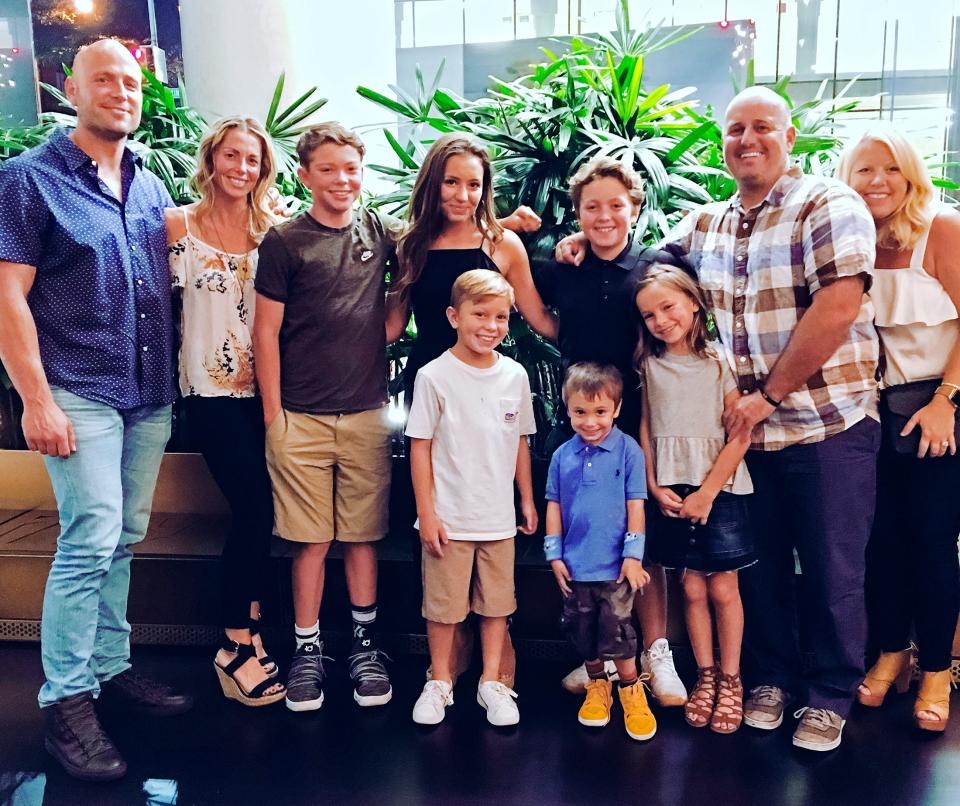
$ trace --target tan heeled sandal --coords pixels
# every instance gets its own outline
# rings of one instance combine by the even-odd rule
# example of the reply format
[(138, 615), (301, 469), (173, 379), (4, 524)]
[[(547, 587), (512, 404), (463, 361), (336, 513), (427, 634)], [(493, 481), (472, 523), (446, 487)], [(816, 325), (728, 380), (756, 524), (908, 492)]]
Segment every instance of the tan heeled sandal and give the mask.
[[(949, 716), (949, 700), (951, 689), (951, 673), (948, 669), (937, 672), (922, 672), (920, 687), (913, 711), (915, 722), (920, 729), (937, 732), (944, 732)], [(936, 719), (921, 718), (920, 714), (924, 712), (934, 714)]]
[(727, 675), (718, 669), (719, 675), (718, 688), (715, 707), (710, 722), (711, 730), (717, 733), (728, 734), (735, 732), (740, 728), (743, 720), (743, 686), (739, 672), (731, 675)]
[[(913, 650), (912, 646), (898, 652), (883, 652), (875, 664), (868, 672), (857, 694), (859, 702), (863, 705), (870, 707), (879, 707), (883, 702), (891, 686), (895, 686), (897, 693), (903, 694), (908, 690), (911, 676), (911, 662)], [(864, 693), (863, 688), (868, 689), (868, 693)]]
[(714, 712), (717, 694), (717, 670), (714, 666), (698, 668), (698, 675), (697, 682), (684, 707), (684, 714), (686, 722), (696, 728), (706, 727), (710, 722)]

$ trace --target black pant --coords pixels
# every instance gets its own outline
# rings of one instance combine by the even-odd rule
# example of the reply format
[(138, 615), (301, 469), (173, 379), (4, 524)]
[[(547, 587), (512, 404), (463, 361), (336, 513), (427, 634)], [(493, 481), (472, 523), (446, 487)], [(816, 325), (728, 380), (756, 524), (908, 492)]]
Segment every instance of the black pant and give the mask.
[[(879, 424), (868, 417), (844, 432), (817, 443), (796, 445), (776, 451), (749, 450), (746, 458), (755, 488), (751, 503), (758, 562), (740, 573), (740, 588), (745, 612), (744, 670), (751, 686), (772, 685), (797, 692), (809, 707), (829, 709), (846, 718), (856, 689), (863, 678), (867, 628), (864, 601), (865, 551), (874, 517)], [(802, 668), (799, 637), (813, 654), (811, 665)], [(799, 557), (803, 576), (795, 578), (794, 547)]]
[(223, 625), (230, 630), (249, 627), (250, 603), (261, 599), (265, 589), (273, 524), (273, 506), (271, 486), (265, 459), (265, 432), (260, 398), (239, 398), (188, 396), (183, 400), (191, 439), (203, 455), (214, 479), (227, 500), (233, 516), (222, 554), (221, 602)]
[(941, 671), (950, 667), (952, 642), (960, 610), (960, 570), (957, 541), (960, 530), (960, 455), (919, 459), (914, 455), (897, 454), (886, 442), (881, 448), (878, 472), (878, 500), (877, 515), (867, 552), (867, 598), (871, 643), (881, 651), (898, 651), (907, 647), (912, 626), (916, 633), (920, 668), (926, 671)]

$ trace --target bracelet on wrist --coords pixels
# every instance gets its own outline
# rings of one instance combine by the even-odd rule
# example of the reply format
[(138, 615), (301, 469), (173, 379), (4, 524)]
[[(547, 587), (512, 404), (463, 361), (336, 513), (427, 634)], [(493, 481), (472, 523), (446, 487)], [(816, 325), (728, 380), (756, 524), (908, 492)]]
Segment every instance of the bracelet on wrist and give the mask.
[(544, 551), (545, 559), (549, 562), (556, 560), (562, 559), (563, 554), (562, 543), (562, 535), (546, 535), (544, 538)]
[(645, 551), (645, 532), (636, 532), (626, 531), (624, 537), (624, 543), (622, 553), (622, 559), (630, 558), (642, 561)]
[(763, 399), (769, 404), (775, 408), (778, 408), (781, 404), (783, 400), (777, 400), (768, 394), (763, 385), (758, 385), (757, 390)]

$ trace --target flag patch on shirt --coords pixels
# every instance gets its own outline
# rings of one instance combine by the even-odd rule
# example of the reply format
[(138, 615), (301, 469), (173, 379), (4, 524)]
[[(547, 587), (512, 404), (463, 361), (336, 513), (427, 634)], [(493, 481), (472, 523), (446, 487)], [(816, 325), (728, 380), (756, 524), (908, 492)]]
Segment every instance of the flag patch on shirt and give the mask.
[(513, 423), (517, 418), (519, 412), (513, 411), (507, 411), (504, 415), (504, 421), (507, 423)]

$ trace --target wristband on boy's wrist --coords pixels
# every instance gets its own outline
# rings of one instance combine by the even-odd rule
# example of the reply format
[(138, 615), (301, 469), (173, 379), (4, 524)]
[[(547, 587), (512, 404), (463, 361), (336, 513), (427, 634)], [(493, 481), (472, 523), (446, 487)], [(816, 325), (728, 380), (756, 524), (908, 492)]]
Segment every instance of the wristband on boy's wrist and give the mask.
[(624, 543), (622, 553), (622, 559), (630, 558), (643, 561), (645, 547), (645, 532), (636, 532), (626, 531), (624, 537)]
[(546, 535), (544, 538), (544, 552), (546, 560), (549, 562), (556, 560), (562, 559), (562, 535)]
[(769, 404), (775, 408), (778, 408), (781, 404), (783, 400), (777, 400), (770, 396), (762, 384), (757, 386), (757, 390), (763, 399)]

